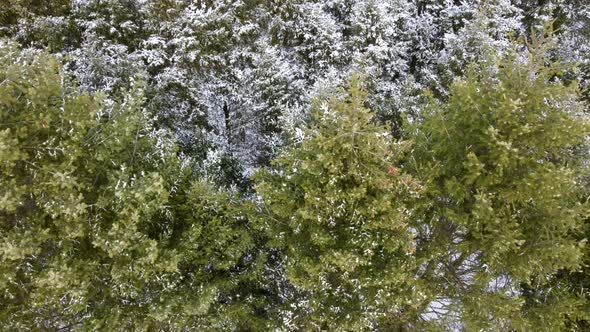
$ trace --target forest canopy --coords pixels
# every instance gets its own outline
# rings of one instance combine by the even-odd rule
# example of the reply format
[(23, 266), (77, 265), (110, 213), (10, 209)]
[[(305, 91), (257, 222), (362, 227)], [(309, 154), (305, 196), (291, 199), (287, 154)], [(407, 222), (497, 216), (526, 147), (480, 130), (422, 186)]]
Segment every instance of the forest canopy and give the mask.
[(589, 209), (590, 11), (583, 1), (489, 0), (485, 1), (331, 0), (303, 1), (7, 0), (0, 14), (0, 321), (4, 330), (92, 331), (136, 331), (587, 331), (590, 327), (590, 220)]

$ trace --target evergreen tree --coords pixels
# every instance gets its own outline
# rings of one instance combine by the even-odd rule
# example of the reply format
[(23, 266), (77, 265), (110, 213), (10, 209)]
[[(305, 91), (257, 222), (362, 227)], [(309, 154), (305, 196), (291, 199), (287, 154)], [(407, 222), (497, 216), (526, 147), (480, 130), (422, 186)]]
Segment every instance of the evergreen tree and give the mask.
[(263, 215), (270, 231), (271, 244), (283, 250), (287, 279), (300, 289), (307, 292), (306, 304), (300, 306), (299, 328), (318, 330), (357, 330), (391, 324), (402, 324), (407, 310), (422, 302), (421, 285), (414, 282), (415, 261), (412, 254), (416, 250), (410, 218), (412, 211), (407, 202), (416, 196), (420, 186), (396, 164), (405, 145), (392, 139), (389, 129), (372, 122), (373, 114), (362, 105), (366, 97), (357, 77), (352, 77), (347, 95), (316, 105), (313, 111), (313, 124), (304, 131), (303, 141), (278, 156), (274, 168), (258, 173), (256, 189), (263, 201)]
[(4, 33), (11, 34), (15, 32), (14, 29), (17, 25), (23, 21), (31, 21), (38, 17), (62, 17), (69, 14), (71, 7), (71, 0), (52, 0), (48, 1), (32, 0), (6, 0), (2, 2), (3, 8), (2, 12), (0, 14), (0, 28), (0, 37)]
[(164, 131), (154, 131), (149, 116), (142, 107), (144, 84), (132, 79), (133, 90), (123, 94), (123, 99), (107, 107), (98, 95), (78, 92), (66, 78), (56, 60), (45, 54), (19, 51), (14, 45), (3, 41), (0, 48), (0, 246), (0, 318), (6, 330), (34, 330), (219, 329), (256, 328), (263, 321), (267, 297), (261, 296), (268, 287), (261, 274), (265, 255), (259, 255), (261, 246), (250, 233), (247, 219), (235, 201), (200, 184), (189, 185), (175, 153), (177, 149)]
[(156, 170), (174, 166), (173, 157), (165, 143), (161, 154), (154, 148), (145, 116), (137, 106), (141, 100), (139, 86), (121, 103), (105, 113), (99, 96), (77, 93), (70, 83), (61, 76), (61, 69), (53, 57), (22, 52), (3, 41), (0, 58), (2, 65), (0, 93), (2, 125), (2, 215), (1, 238), (2, 265), (2, 319), (7, 329), (56, 329), (77, 324), (95, 310), (112, 311), (115, 321), (124, 305), (145, 296), (137, 291), (149, 280), (174, 268), (168, 261), (171, 252), (157, 246), (157, 242), (143, 234), (140, 224), (156, 214), (165, 204), (168, 194), (164, 179)]
[(416, 146), (409, 163), (416, 177), (422, 180), (427, 189), (419, 214), (420, 226), (417, 230), (417, 254), (424, 267), (419, 276), (433, 287), (434, 300), (426, 311), (437, 320), (466, 329), (558, 330), (564, 328), (564, 317), (579, 317), (583, 310), (583, 298), (570, 292), (562, 285), (551, 290), (547, 286), (559, 270), (576, 270), (581, 266), (583, 242), (579, 239), (582, 223), (588, 212), (587, 202), (578, 199), (582, 189), (579, 180), (585, 169), (575, 148), (584, 143), (589, 129), (587, 120), (583, 116), (575, 85), (566, 85), (555, 80), (555, 75), (564, 69), (557, 63), (548, 63), (546, 56), (547, 44), (535, 38), (527, 49), (513, 47), (508, 56), (472, 65), (465, 77), (452, 85), (448, 103), (440, 104), (433, 100), (415, 137)]
[[(447, 329), (586, 330), (589, 323), (590, 255), (582, 243), (588, 236), (587, 115), (590, 95), (590, 13), (584, 0), (219, 0), (3, 0), (0, 12), (0, 37), (9, 37), (21, 47), (0, 39), (0, 319), (8, 330), (95, 329), (200, 330), (327, 329), (344, 330)], [(555, 29), (553, 43), (534, 47), (516, 47), (508, 40), (550, 23)], [(250, 176), (284, 150), (274, 165), (256, 177), (261, 198), (258, 214), (244, 196), (253, 194)], [(355, 78), (349, 90), (325, 102), (318, 101), (344, 85), (352, 73), (362, 73), (364, 91)], [(421, 179), (425, 194), (416, 197), (420, 187), (408, 174)]]

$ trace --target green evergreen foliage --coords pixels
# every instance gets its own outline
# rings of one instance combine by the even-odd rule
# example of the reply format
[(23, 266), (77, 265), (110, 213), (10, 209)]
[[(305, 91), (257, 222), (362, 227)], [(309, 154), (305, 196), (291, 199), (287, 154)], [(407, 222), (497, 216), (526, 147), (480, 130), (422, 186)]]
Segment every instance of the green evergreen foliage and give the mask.
[[(266, 331), (586, 331), (590, 329), (590, 231), (589, 200), (590, 14), (584, 1), (325, 0), (50, 0), (0, 0), (0, 330), (15, 331)], [(522, 46), (512, 40), (541, 25), (558, 28), (553, 36), (527, 37)]]
[(121, 301), (137, 301), (144, 296), (139, 291), (147, 281), (174, 268), (166, 257), (172, 254), (159, 247), (157, 242), (142, 233), (141, 224), (161, 210), (168, 198), (165, 180), (156, 170), (174, 164), (173, 155), (159, 156), (153, 150), (152, 140), (146, 137), (146, 117), (137, 106), (141, 102), (140, 86), (118, 105), (107, 111), (97, 95), (78, 94), (62, 77), (59, 64), (51, 57), (41, 54), (28, 54), (20, 51), (10, 44), (3, 43), (0, 58), (2, 70), (0, 77), (2, 152), (1, 237), (2, 267), (2, 319), (7, 329), (22, 329), (59, 328), (77, 323), (94, 309), (107, 311), (99, 318), (105, 320), (111, 315), (114, 323), (123, 313)]
[(317, 104), (313, 110), (313, 124), (303, 132), (305, 136), (302, 142), (287, 150), (278, 157), (272, 169), (258, 174), (256, 190), (263, 200), (272, 245), (283, 250), (287, 278), (296, 286), (308, 292), (308, 305), (302, 308), (300, 327), (313, 330), (360, 330), (402, 315), (406, 307), (412, 307), (423, 299), (420, 288), (415, 282), (411, 272), (416, 268), (412, 253), (416, 250), (410, 223), (413, 208), (407, 204), (417, 195), (420, 186), (395, 164), (405, 149), (405, 143), (393, 140), (387, 128), (372, 122), (373, 114), (363, 106), (366, 94), (361, 87), (358, 77), (352, 77), (347, 95)]
[(580, 236), (584, 219), (588, 214), (587, 198), (579, 201), (584, 189), (579, 180), (587, 169), (576, 150), (585, 143), (589, 128), (575, 84), (565, 85), (554, 79), (564, 68), (557, 63), (548, 63), (545, 54), (548, 48), (546, 39), (534, 39), (524, 50), (515, 47), (507, 56), (472, 65), (465, 77), (452, 85), (448, 103), (439, 104), (433, 99), (415, 136), (416, 146), (408, 163), (427, 189), (418, 215), (421, 223), (418, 233), (418, 258), (426, 266), (419, 276), (434, 288), (439, 308), (438, 315), (444, 317), (468, 330), (492, 329), (523, 330), (558, 330), (564, 328), (564, 317), (576, 318), (584, 314), (583, 299), (568, 291), (566, 285), (554, 284), (554, 290), (547, 287), (558, 271), (576, 270), (581, 267), (584, 242)]
[(256, 324), (256, 314), (263, 311), (261, 299), (250, 293), (266, 285), (254, 272), (261, 270), (265, 255), (259, 255), (245, 215), (230, 198), (201, 184), (188, 185), (188, 180), (175, 155), (176, 149), (161, 131), (154, 139), (148, 114), (141, 110), (143, 85), (137, 80), (124, 99), (108, 109), (100, 96), (78, 93), (73, 85), (63, 78), (60, 66), (51, 55), (21, 52), (12, 44), (3, 42), (0, 48), (0, 304), (0, 319), (5, 330), (92, 330), (229, 329)]

